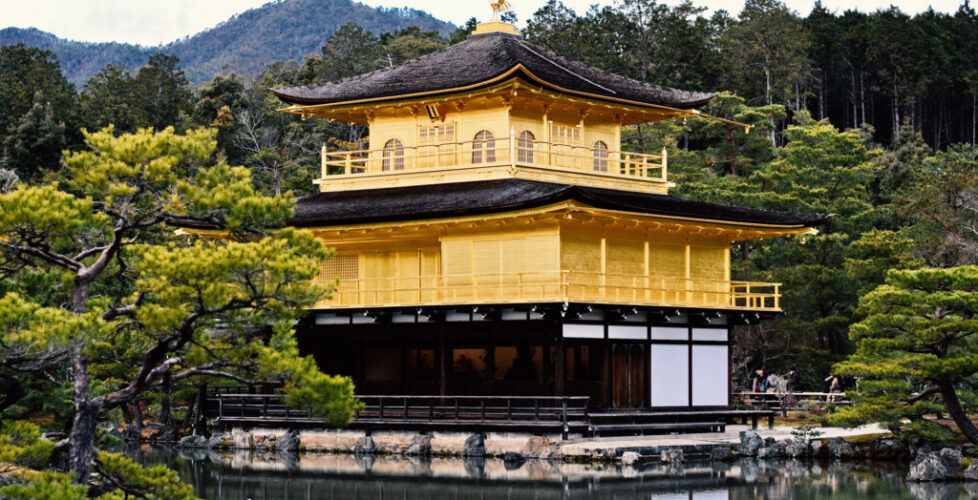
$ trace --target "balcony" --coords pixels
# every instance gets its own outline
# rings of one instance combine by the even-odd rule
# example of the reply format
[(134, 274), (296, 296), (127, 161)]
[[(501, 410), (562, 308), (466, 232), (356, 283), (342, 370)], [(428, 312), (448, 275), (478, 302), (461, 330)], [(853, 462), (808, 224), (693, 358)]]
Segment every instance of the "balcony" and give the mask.
[(323, 192), (418, 185), (442, 182), (459, 182), (516, 177), (531, 180), (665, 194), (672, 185), (667, 179), (667, 158), (665, 148), (660, 156), (517, 138), (512, 133), (510, 137), (369, 150), (329, 151), (323, 146), (320, 178), (316, 182)]
[(564, 302), (593, 303), (647, 306), (707, 308), (754, 311), (780, 311), (780, 284), (736, 281), (719, 281), (637, 275), (565, 271), (500, 274), (427, 276), (390, 278), (370, 278), (342, 281), (329, 299), (315, 305), (320, 309), (335, 309), (369, 307), (402, 307), (489, 304), (557, 303)]

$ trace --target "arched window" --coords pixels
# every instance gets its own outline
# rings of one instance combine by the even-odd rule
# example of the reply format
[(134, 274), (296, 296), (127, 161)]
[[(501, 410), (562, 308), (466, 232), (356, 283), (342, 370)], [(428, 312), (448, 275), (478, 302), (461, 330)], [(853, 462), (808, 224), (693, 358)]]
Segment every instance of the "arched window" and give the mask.
[(534, 161), (533, 152), (535, 138), (532, 132), (528, 131), (522, 131), (517, 141), (517, 160), (520, 162), (532, 163)]
[(475, 135), (472, 147), (472, 164), (495, 162), (495, 143), (493, 133), (487, 130), (482, 130)]
[(382, 171), (400, 170), (404, 170), (404, 152), (403, 145), (399, 139), (391, 139), (385, 143), (383, 152)]
[(608, 148), (606, 143), (602, 141), (595, 141), (592, 146), (592, 154), (594, 171), (607, 172), (608, 170)]

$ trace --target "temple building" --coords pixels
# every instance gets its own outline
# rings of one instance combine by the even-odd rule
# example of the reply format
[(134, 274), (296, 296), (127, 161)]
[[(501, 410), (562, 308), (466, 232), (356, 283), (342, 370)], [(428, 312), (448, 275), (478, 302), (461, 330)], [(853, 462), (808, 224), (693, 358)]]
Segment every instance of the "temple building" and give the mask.
[(332, 296), (317, 305), (297, 328), (301, 349), (314, 355), (324, 371), (352, 376), (360, 395), (586, 396), (591, 409), (721, 409), (730, 407), (729, 329), (781, 313), (779, 284), (731, 281), (731, 245), (738, 242), (811, 233), (831, 216), (761, 211), (671, 197), (667, 155), (622, 151), (621, 127), (694, 116), (714, 95), (660, 87), (609, 73), (562, 57), (524, 40), (511, 25), (495, 21), (479, 25), (468, 40), (403, 64), (324, 85), (276, 89), (272, 92), (288, 105), (284, 112), (367, 125), (370, 137), (356, 151), (323, 150), (318, 193), (298, 200), (291, 225), (310, 229), (337, 253), (322, 264), (321, 280), (339, 282)]

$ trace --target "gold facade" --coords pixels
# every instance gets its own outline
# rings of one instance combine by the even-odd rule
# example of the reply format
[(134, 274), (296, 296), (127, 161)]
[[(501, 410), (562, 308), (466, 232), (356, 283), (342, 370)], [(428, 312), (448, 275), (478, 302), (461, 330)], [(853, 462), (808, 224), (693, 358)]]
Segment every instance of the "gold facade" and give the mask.
[(324, 309), (370, 307), (419, 307), (443, 305), (514, 304), (570, 302), (771, 311), (780, 311), (780, 292), (778, 284), (731, 281), (730, 276), (730, 245), (736, 241), (810, 232), (802, 227), (756, 227), (622, 215), (569, 202), (535, 210), (492, 216), (423, 221), (404, 224), (379, 224), (317, 229), (318, 234), (338, 253), (324, 268), (323, 280), (339, 279), (339, 286), (332, 296), (316, 306)]
[[(313, 228), (338, 255), (323, 265), (322, 281), (340, 280), (332, 297), (315, 306), (322, 309), (497, 304), (562, 303), (566, 302), (762, 311), (780, 311), (779, 284), (731, 281), (730, 249), (733, 242), (813, 232), (802, 225), (781, 226), (659, 216), (601, 210), (571, 201), (538, 209), (481, 216)], [(622, 151), (621, 126), (694, 116), (699, 112), (564, 92), (537, 79), (523, 67), (471, 88), (316, 105), (290, 105), (284, 112), (369, 125), (369, 137), (354, 150), (332, 151), (323, 146), (319, 187), (322, 193), (511, 178), (667, 195), (669, 187), (666, 152), (656, 155)]]

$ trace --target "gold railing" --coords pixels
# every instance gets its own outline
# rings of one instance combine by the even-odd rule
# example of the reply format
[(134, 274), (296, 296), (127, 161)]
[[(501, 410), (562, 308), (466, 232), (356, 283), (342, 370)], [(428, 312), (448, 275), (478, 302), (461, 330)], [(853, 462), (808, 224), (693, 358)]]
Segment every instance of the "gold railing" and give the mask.
[(752, 282), (706, 280), (669, 277), (565, 271), (467, 275), (450, 275), (342, 280), (330, 298), (316, 305), (321, 308), (421, 306), (492, 303), (576, 302), (675, 307), (703, 307), (724, 309), (780, 311), (780, 284)]
[(337, 176), (354, 176), (360, 174), (394, 174), (422, 170), (439, 170), (469, 167), (506, 165), (536, 167), (662, 182), (667, 181), (667, 156), (664, 148), (661, 155), (652, 155), (533, 140), (520, 139), (512, 136), (489, 140), (480, 140), (449, 142), (429, 145), (350, 151), (329, 151), (324, 147), (322, 152), (321, 173), (322, 178)]

